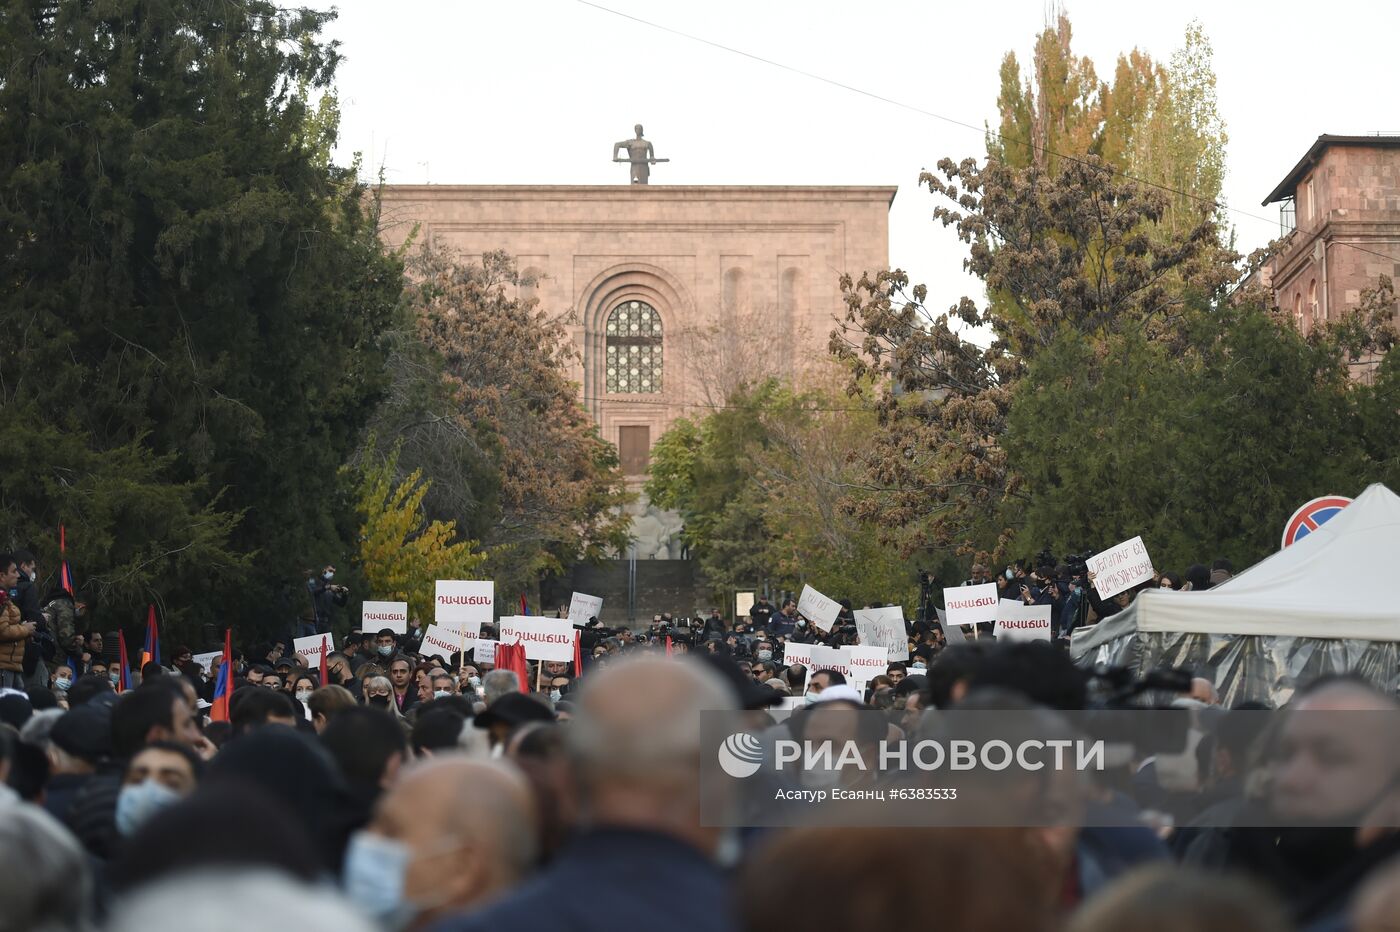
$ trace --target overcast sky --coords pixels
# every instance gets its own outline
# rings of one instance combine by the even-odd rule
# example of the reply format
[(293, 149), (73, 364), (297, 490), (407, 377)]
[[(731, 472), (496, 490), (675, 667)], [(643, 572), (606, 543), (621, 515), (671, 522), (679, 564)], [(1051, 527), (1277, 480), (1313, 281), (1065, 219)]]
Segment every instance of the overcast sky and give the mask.
[[(340, 158), (360, 152), (393, 183), (626, 184), (627, 167), (610, 162), (611, 147), (641, 121), (659, 156), (674, 160), (653, 169), (653, 184), (890, 184), (901, 188), (890, 213), (890, 261), (930, 286), (930, 304), (938, 311), (964, 293), (981, 293), (960, 269), (965, 247), (932, 220), (933, 196), (917, 187), (918, 173), (942, 157), (983, 156), (983, 134), (608, 13), (574, 0), (395, 0), (341, 0), (337, 21), (330, 30), (346, 57), (337, 81), (343, 114)], [(1230, 135), (1225, 195), (1231, 214), (1242, 252), (1277, 236), (1277, 210), (1258, 204), (1320, 133), (1400, 132), (1395, 41), (1400, 32), (1400, 4), (1389, 0), (1131, 3), (1114, 0), (1075, 0), (1067, 4), (1077, 53), (1092, 57), (1101, 77), (1111, 77), (1118, 54), (1137, 46), (1163, 62), (1180, 43), (1187, 21), (1199, 18), (1214, 46), (1220, 108)], [(960, 4), (905, 0), (706, 0), (597, 0), (608, 7), (980, 128), (995, 117), (998, 65), (1009, 48), (1024, 62), (1050, 8), (1039, 0), (989, 0)]]

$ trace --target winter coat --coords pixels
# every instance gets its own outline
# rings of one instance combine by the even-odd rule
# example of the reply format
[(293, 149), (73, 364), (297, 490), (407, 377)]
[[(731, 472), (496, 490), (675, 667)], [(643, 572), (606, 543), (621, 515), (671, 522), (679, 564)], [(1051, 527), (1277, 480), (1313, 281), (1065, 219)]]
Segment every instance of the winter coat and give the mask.
[(22, 673), (25, 645), (31, 636), (29, 632), (23, 629), (23, 622), (18, 606), (8, 598), (8, 593), (0, 592), (0, 670)]

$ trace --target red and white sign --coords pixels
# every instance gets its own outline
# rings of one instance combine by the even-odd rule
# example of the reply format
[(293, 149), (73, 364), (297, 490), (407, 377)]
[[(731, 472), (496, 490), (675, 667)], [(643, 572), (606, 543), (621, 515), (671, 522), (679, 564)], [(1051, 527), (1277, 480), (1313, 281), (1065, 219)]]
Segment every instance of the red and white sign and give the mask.
[(515, 616), (501, 618), (499, 629), (499, 643), (518, 644), (525, 646), (526, 658), (530, 660), (568, 662), (574, 659), (574, 641), (577, 631), (568, 619), (550, 619), (531, 616)]
[(844, 649), (849, 652), (849, 667), (848, 682), (857, 689), (861, 689), (874, 677), (886, 673), (890, 661), (886, 648), (882, 646), (852, 646)]
[(439, 625), (475, 623), (479, 632), (480, 624), (490, 624), (494, 615), (494, 581), (437, 580), (436, 585), (435, 608), (435, 623)]
[(810, 668), (812, 661), (812, 652), (815, 645), (789, 642), (784, 646), (783, 663), (788, 666), (799, 665)]
[(452, 654), (472, 649), (478, 640), (459, 629), (453, 629), (438, 625), (431, 625), (425, 630), (418, 653), (424, 657), (439, 655), (448, 660)]
[(946, 613), (949, 623), (955, 625), (971, 625), (996, 622), (997, 618), (998, 591), (995, 582), (950, 588), (945, 590)]
[(1137, 536), (1095, 556), (1086, 561), (1088, 570), (1095, 574), (1094, 586), (1101, 598), (1109, 598), (1143, 582), (1150, 581), (1154, 575), (1152, 563), (1141, 537)]
[(386, 628), (401, 636), (407, 633), (408, 607), (406, 602), (364, 601), (362, 607), (361, 630), (368, 633), (375, 633)]
[(1016, 641), (1051, 640), (1052, 634), (1051, 620), (1052, 605), (1036, 605), (1028, 606), (1018, 601), (1002, 600), (998, 606), (998, 616), (994, 632), (998, 641)]
[(809, 668), (809, 673), (814, 673), (820, 670), (829, 669), (839, 672), (849, 681), (852, 675), (849, 649), (814, 645), (811, 654), (811, 664)]
[(1324, 523), (1334, 517), (1354, 500), (1344, 496), (1325, 496), (1311, 500), (1298, 509), (1290, 518), (1286, 525), (1282, 541), (1282, 547), (1289, 546), (1316, 530)]

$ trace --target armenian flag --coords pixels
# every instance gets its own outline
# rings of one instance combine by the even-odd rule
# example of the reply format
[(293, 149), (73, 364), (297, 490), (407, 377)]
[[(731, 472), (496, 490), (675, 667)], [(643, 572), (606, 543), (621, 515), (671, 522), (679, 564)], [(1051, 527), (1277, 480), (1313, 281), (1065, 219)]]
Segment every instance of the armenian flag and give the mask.
[(76, 599), (76, 588), (69, 563), (66, 559), (66, 534), (64, 526), (60, 523), (60, 587), (72, 597)]
[(154, 662), (160, 664), (159, 639), (155, 607), (151, 604), (148, 609), (148, 618), (146, 626), (145, 641), (142, 649), (140, 666), (143, 670), (147, 663)]
[(128, 653), (124, 633), (119, 628), (118, 632), (119, 650), (119, 675), (115, 690), (119, 694), (132, 688)]
[(232, 688), (232, 679), (233, 663), (231, 645), (231, 629), (226, 629), (222, 660), (215, 684), (210, 712), (211, 721), (229, 721), (229, 707)]

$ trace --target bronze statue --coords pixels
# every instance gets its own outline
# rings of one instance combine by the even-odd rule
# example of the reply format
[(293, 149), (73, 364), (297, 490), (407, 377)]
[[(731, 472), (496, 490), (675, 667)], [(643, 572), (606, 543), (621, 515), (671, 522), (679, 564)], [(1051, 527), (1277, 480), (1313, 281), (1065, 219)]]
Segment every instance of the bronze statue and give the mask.
[[(640, 123), (634, 126), (636, 138), (614, 143), (613, 162), (630, 162), (631, 184), (648, 184), (650, 164), (669, 162), (669, 159), (659, 159), (654, 157), (654, 151), (651, 143), (643, 138), (643, 128)], [(626, 148), (629, 158), (618, 158), (618, 151)]]

